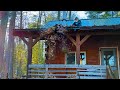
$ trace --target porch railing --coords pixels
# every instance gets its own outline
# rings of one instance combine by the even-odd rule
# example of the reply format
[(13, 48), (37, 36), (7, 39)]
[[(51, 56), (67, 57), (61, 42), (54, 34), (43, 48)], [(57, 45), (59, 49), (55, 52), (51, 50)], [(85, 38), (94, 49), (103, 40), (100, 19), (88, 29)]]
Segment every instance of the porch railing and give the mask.
[(106, 79), (106, 66), (96, 65), (73, 65), (57, 64), (49, 64), (39, 65), (31, 64), (30, 66), (29, 64), (29, 69), (28, 71), (30, 78), (27, 79)]

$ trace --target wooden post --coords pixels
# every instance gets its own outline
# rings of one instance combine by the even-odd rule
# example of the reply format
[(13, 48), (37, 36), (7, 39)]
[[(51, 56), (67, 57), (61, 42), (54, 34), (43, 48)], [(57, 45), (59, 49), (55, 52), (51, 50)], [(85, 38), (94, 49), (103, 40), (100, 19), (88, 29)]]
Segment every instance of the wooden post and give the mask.
[(80, 64), (80, 46), (92, 35), (86, 35), (81, 41), (80, 38), (80, 34), (78, 33), (76, 33), (76, 42), (70, 35), (66, 34), (67, 38), (76, 46), (76, 58), (77, 64)]
[(119, 66), (120, 68), (119, 63), (119, 48), (117, 46), (117, 66), (118, 70), (117, 68), (118, 72), (118, 79), (120, 79), (120, 70)]
[(76, 58), (77, 64), (80, 64), (80, 34), (78, 32), (76, 35)]
[(45, 70), (46, 70), (45, 75), (45, 79), (48, 79), (48, 65), (46, 65)]
[(33, 43), (33, 39), (31, 35), (28, 39), (30, 40), (27, 41), (24, 37), (20, 37), (24, 42), (27, 46), (28, 48), (28, 56), (27, 61), (28, 59), (27, 64), (27, 73), (26, 78), (29, 78), (31, 76), (28, 76), (29, 65), (32, 64), (32, 48), (40, 39), (40, 37), (36, 38), (34, 42)]
[(29, 37), (28, 48), (28, 55), (27, 68), (27, 78), (31, 77), (29, 75), (28, 77), (29, 64), (33, 63), (32, 62), (32, 41), (33, 41), (32, 37)]

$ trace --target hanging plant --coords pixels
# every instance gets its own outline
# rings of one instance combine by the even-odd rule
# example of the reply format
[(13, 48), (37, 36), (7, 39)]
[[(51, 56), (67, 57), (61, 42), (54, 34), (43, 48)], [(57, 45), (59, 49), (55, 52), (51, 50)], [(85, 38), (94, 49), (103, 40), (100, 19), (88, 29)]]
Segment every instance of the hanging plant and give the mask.
[[(50, 31), (54, 30), (54, 33), (53, 34), (48, 36), (47, 38), (46, 36), (47, 42), (46, 43), (48, 44), (49, 48), (48, 55), (48, 59), (53, 60), (55, 59), (56, 49), (57, 48), (59, 48), (62, 52), (67, 53), (69, 52), (69, 45), (67, 43), (67, 38), (64, 33), (65, 29), (65, 28), (60, 25), (57, 25), (57, 23), (54, 27), (47, 29), (49, 30), (45, 32), (47, 33), (48, 32), (52, 32)], [(61, 43), (57, 46), (57, 42)]]

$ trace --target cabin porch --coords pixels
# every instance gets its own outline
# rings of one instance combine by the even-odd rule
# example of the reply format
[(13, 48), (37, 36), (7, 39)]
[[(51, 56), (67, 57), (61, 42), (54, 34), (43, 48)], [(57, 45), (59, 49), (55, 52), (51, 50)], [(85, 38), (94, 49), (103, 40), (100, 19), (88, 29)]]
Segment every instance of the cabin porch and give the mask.
[[(64, 62), (63, 56), (61, 56), (63, 58), (57, 58), (56, 57), (57, 61), (62, 61), (56, 63), (56, 60), (47, 60), (45, 65), (32, 65), (32, 58), (31, 60), (32, 54), (32, 48), (36, 43), (38, 41), (45, 35), (43, 33), (41, 36), (41, 31), (31, 31), (23, 30), (19, 31), (15, 30), (14, 32), (19, 32), (19, 35), (15, 35), (18, 36), (25, 42), (28, 47), (28, 54), (27, 78), (30, 79), (68, 79), (118, 79), (119, 69), (119, 65), (118, 66), (117, 64), (117, 69), (116, 70), (112, 70), (110, 66), (102, 65), (98, 57), (101, 58), (103, 57), (98, 56), (101, 50), (103, 50), (104, 54), (109, 51), (104, 51), (109, 49), (113, 46), (115, 50), (116, 51), (112, 50), (117, 53), (113, 53), (115, 56), (118, 64), (119, 64), (119, 59), (116, 55), (119, 56), (118, 54), (119, 51), (119, 36), (118, 30), (113, 30), (113, 32), (106, 30), (106, 32), (101, 30), (99, 31), (94, 31), (92, 30), (88, 32), (89, 31), (84, 31), (81, 33), (74, 33), (75, 37), (75, 39), (73, 39), (74, 36), (72, 36), (68, 33), (69, 34), (66, 34), (69, 40), (73, 43), (75, 47), (76, 57), (75, 56), (76, 62), (77, 63), (73, 65), (69, 65)], [(86, 58), (87, 64), (88, 65), (81, 65), (80, 62), (80, 53), (85, 46), (88, 57), (89, 56), (90, 56), (94, 54), (95, 56), (97, 53), (97, 59), (95, 58), (89, 57)], [(80, 37), (84, 32), (85, 36), (81, 41), (80, 38)], [(89, 45), (84, 42), (90, 42)], [(93, 43), (95, 46), (96, 47), (92, 48), (93, 44), (92, 46)], [(28, 38), (29, 39), (28, 41), (24, 38)], [(111, 38), (111, 36), (116, 36), (113, 38)], [(92, 49), (93, 54), (89, 53), (91, 52)], [(97, 63), (92, 62), (94, 61), (97, 61)], [(56, 56), (60, 56), (60, 53), (59, 54)], [(99, 41), (98, 45), (97, 42), (97, 41)], [(84, 47), (82, 46), (84, 43)], [(107, 49), (105, 48), (107, 45)], [(116, 47), (114, 46), (118, 46), (118, 47)], [(102, 35), (103, 37), (100, 36)], [(116, 43), (111, 43), (114, 42)], [(39, 35), (40, 33), (40, 37)], [(90, 44), (91, 42), (91, 46)], [(111, 53), (110, 55), (112, 55)], [(116, 76), (115, 74), (116, 72)], [(24, 34), (25, 33), (27, 34)], [(33, 34), (34, 33), (36, 34)], [(95, 35), (92, 35), (93, 34)], [(106, 35), (108, 36), (105, 36)], [(91, 41), (92, 40), (94, 41)], [(102, 52), (101, 53), (102, 55)], [(88, 55), (89, 54), (91, 55)], [(53, 62), (55, 63), (52, 63)]]
[[(117, 73), (117, 78), (118, 76), (119, 68), (119, 54), (120, 42), (119, 44), (120, 37), (119, 39), (120, 31), (120, 25), (116, 24), (118, 25), (97, 25), (88, 26), (90, 25), (73, 28), (74, 27), (69, 27), (63, 28), (64, 34), (71, 43), (75, 46), (76, 58), (76, 64), (74, 65), (65, 65), (67, 64), (61, 61), (66, 61), (62, 58), (60, 58), (54, 59), (62, 62), (57, 62), (50, 60), (43, 65), (32, 65), (32, 58), (31, 60), (32, 54), (32, 47), (40, 40), (44, 40), (45, 38), (43, 37), (48, 36), (54, 34), (55, 34), (54, 30), (51, 30), (48, 28), (44, 30), (45, 29), (34, 30), (36, 29), (31, 30), (27, 29), (23, 30), (25, 29), (18, 30), (20, 29), (13, 30), (14, 32), (13, 31), (14, 36), (17, 36), (22, 39), (27, 46), (28, 48), (28, 55), (27, 70), (28, 70), (27, 74), (27, 78), (33, 78), (49, 79), (54, 78), (58, 79), (65, 78), (65, 79), (69, 77), (75, 79), (108, 79), (115, 78), (116, 76), (113, 71), (118, 72)], [(106, 52), (103, 54), (103, 57), (100, 57), (99, 53), (100, 52), (102, 48), (106, 48), (107, 46), (107, 49), (112, 47), (113, 48), (118, 48), (114, 51), (118, 53), (113, 53), (117, 62), (117, 64), (116, 62), (117, 67), (116, 71), (114, 70), (112, 70), (111, 66), (107, 65), (102, 65), (100, 61), (101, 58), (104, 58), (104, 55), (107, 52), (109, 51), (102, 50)], [(88, 60), (87, 65), (80, 65), (80, 53), (84, 47), (86, 50), (87, 54), (89, 54), (90, 58), (88, 57), (86, 58), (87, 62)], [(94, 54), (96, 54), (96, 58), (90, 57)], [(107, 60), (108, 59), (107, 57), (108, 55), (106, 54), (105, 56)], [(90, 48), (93, 46), (95, 48)], [(91, 51), (95, 53), (90, 53)], [(60, 56), (60, 54), (56, 55), (59, 56)], [(96, 61), (97, 61), (97, 63), (93, 62)], [(93, 64), (97, 64), (98, 65), (93, 65)], [(59, 33), (59, 32), (60, 31), (56, 32)], [(100, 53), (101, 55), (102, 53), (102, 52)], [(74, 78), (72, 77), (73, 75), (74, 77)], [(54, 62), (55, 64), (52, 63)], [(103, 72), (105, 73), (100, 73)], [(71, 74), (72, 72), (72, 76)]]

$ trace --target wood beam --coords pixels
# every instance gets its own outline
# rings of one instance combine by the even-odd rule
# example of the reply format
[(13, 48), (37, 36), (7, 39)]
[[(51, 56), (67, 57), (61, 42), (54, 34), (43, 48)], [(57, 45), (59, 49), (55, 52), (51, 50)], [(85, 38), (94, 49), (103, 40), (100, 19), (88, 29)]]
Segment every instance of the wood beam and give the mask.
[[(116, 33), (114, 30), (114, 32), (110, 31), (112, 32), (108, 31), (97, 31), (99, 32), (95, 31), (97, 32), (91, 31), (82, 31), (78, 33), (81, 35), (89, 35), (87, 34), (92, 35), (120, 35), (120, 30), (117, 31), (116, 29)], [(71, 35), (69, 36), (73, 36), (77, 35), (73, 32), (71, 33), (65, 33)]]
[(53, 31), (51, 28), (49, 29), (48, 30), (41, 33), (40, 31), (39, 33), (39, 37), (36, 38), (32, 45), (33, 46), (42, 38), (53, 33), (54, 33), (54, 29)]
[(24, 42), (27, 46), (28, 45), (28, 41), (23, 37), (20, 37)]
[(40, 39), (40, 35), (39, 38), (38, 36), (32, 44), (33, 47)]
[(27, 52), (30, 54), (27, 55), (31, 57), (29, 57), (29, 62), (31, 65), (32, 61), (32, 45), (33, 41), (32, 37), (29, 37), (29, 41), (28, 48), (30, 49), (27, 49), (31, 52)]
[(67, 38), (69, 38), (69, 39), (76, 47), (76, 42), (70, 35), (66, 34)]
[(80, 46), (88, 39), (91, 35), (86, 35), (80, 42)]
[(78, 32), (76, 35), (76, 58), (77, 64), (80, 64), (80, 34)]
[(29, 68), (29, 64), (32, 64), (32, 45), (33, 41), (32, 37), (29, 37), (28, 48), (28, 55), (27, 68), (27, 78), (29, 78), (28, 73)]

